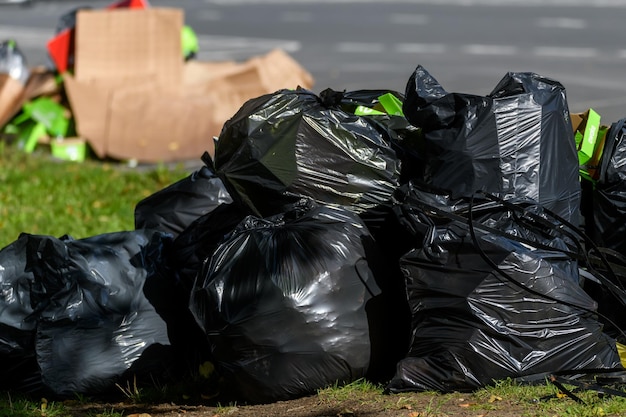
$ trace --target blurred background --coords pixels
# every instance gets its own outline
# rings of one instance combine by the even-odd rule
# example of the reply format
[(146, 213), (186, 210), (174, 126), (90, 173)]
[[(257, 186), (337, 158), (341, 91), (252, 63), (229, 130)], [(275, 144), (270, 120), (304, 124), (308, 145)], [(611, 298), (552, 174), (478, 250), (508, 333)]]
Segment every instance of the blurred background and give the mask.
[[(593, 107), (601, 116), (604, 125), (626, 116), (626, 24), (626, 0), (269, 0), (151, 0), (150, 5), (182, 8), (185, 12), (185, 22), (197, 32), (200, 48), (198, 59), (203, 60), (241, 60), (281, 47), (315, 77), (314, 92), (329, 88), (337, 90), (388, 89), (404, 93), (406, 82), (417, 65), (423, 65), (447, 91), (487, 95), (508, 71), (530, 71), (553, 79), (565, 85), (570, 112), (581, 112)], [(47, 64), (46, 41), (53, 36), (60, 16), (77, 7), (106, 7), (110, 0), (60, 1), (38, 0), (27, 5), (0, 3), (0, 39), (15, 38), (30, 66)]]

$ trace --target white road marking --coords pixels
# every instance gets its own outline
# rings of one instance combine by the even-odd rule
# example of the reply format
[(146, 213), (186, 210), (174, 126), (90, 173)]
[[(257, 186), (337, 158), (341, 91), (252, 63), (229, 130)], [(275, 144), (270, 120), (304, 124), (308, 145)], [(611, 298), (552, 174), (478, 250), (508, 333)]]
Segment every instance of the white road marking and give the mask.
[(200, 10), (196, 12), (194, 12), (194, 17), (202, 21), (218, 21), (222, 18), (222, 14), (217, 10)]
[(424, 25), (429, 23), (430, 19), (428, 15), (420, 14), (412, 14), (391, 14), (389, 17), (389, 23), (393, 24), (410, 25)]
[(246, 49), (252, 49), (257, 48), (263, 50), (268, 50), (276, 48), (281, 48), (287, 52), (292, 53), (301, 49), (301, 45), (299, 41), (288, 40), (256, 38), (208, 35), (198, 35), (198, 41), (200, 50), (206, 51), (210, 51)]
[(385, 48), (385, 45), (381, 43), (369, 42), (340, 42), (335, 45), (335, 49), (339, 52), (365, 53), (377, 53), (384, 52)]
[(569, 29), (575, 29), (577, 30), (586, 29), (588, 25), (586, 20), (578, 18), (557, 17), (555, 18), (540, 18), (535, 21), (535, 25), (539, 27), (546, 28)]
[(560, 47), (552, 47), (549, 46), (545, 47), (538, 47), (533, 49), (533, 54), (540, 56), (560, 58), (591, 58), (597, 56), (597, 50), (593, 48)]
[(475, 55), (515, 55), (518, 51), (515, 46), (501, 45), (468, 44), (470, 45), (465, 45), (462, 49), (464, 53)]
[(445, 53), (447, 49), (446, 45), (442, 44), (411, 43), (401, 43), (395, 45), (394, 50), (399, 53), (406, 54), (440, 54)]

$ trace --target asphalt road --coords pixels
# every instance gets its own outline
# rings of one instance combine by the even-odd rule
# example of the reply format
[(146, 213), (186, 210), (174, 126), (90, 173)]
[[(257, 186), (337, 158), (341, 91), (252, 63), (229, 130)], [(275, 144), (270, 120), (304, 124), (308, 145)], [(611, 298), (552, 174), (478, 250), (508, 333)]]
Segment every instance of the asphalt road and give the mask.
[[(243, 59), (266, 52), (275, 47), (283, 48), (314, 76), (316, 93), (328, 87), (336, 90), (387, 89), (403, 92), (409, 77), (417, 65), (423, 65), (448, 91), (487, 95), (508, 71), (530, 71), (557, 80), (565, 86), (571, 113), (593, 108), (601, 114), (604, 125), (626, 116), (626, 4), (626, 0), (270, 0), (151, 0), (152, 6), (179, 7), (185, 9), (185, 20), (199, 35), (201, 60)], [(81, 6), (102, 7), (111, 2), (96, 0), (74, 1), (54, 1), (38, 0), (32, 7), (0, 6), (0, 39), (15, 37), (31, 65), (46, 64), (45, 42), (53, 35), (59, 16), (73, 8)]]

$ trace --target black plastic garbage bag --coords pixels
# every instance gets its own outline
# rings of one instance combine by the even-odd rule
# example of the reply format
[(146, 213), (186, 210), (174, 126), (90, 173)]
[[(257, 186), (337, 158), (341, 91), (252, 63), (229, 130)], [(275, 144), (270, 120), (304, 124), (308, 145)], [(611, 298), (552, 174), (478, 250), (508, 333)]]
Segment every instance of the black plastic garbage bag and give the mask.
[[(320, 96), (329, 95), (335, 95), (335, 99), (341, 109), (351, 114), (357, 114), (363, 117), (385, 134), (400, 161), (400, 182), (404, 183), (414, 177), (414, 173), (419, 171), (421, 167), (419, 163), (415, 166), (420, 158), (419, 142), (423, 140), (421, 128), (411, 125), (402, 112), (402, 105), (405, 97), (400, 93), (392, 90), (357, 90), (339, 93), (328, 89), (319, 94)], [(398, 110), (385, 108), (380, 102), (384, 96), (393, 96), (397, 103), (394, 107), (398, 106)], [(370, 113), (363, 111), (364, 108), (379, 111)]]
[[(606, 134), (600, 162), (598, 180), (594, 182), (582, 180), (583, 202), (582, 208), (585, 219), (585, 230), (594, 243), (588, 245), (590, 254), (598, 259), (593, 266), (612, 282), (607, 283), (589, 279), (584, 282), (584, 289), (599, 302), (599, 311), (609, 318), (604, 322), (608, 332), (622, 343), (626, 343), (624, 332), (626, 328), (626, 196), (626, 117), (611, 124)], [(612, 270), (607, 270), (607, 263)]]
[(415, 164), (423, 167), (416, 179), (455, 198), (467, 197), (480, 190), (510, 198), (532, 199), (577, 226), (579, 221), (580, 191), (577, 154), (564, 87), (560, 83), (533, 73), (507, 73), (487, 97), (461, 93), (449, 93), (422, 66), (418, 66), (407, 83), (403, 111), (408, 120), (423, 130), (424, 140), (419, 149), (420, 158)]
[(399, 183), (400, 162), (389, 143), (390, 133), (366, 117), (359, 116), (340, 109), (341, 95), (329, 94), (319, 97), (308, 90), (298, 89), (280, 91), (249, 100), (224, 126), (215, 147), (215, 169), (231, 192), (262, 217), (282, 213), (287, 206), (307, 196), (322, 204), (341, 205), (358, 213), (388, 200)]
[(0, 380), (0, 390), (13, 390), (21, 392), (37, 392), (42, 390), (41, 377), (35, 354), (35, 338), (37, 322), (37, 317), (31, 303), (30, 290), (34, 280), (34, 276), (32, 272), (26, 270), (26, 252), (27, 236), (24, 235), (0, 251), (0, 368), (3, 376)]
[(518, 202), (520, 210), (502, 207), (498, 210), (486, 203), (482, 209), (472, 213), (473, 223), (469, 223), (469, 210), (455, 200), (428, 200), (416, 193), (410, 193), (398, 212), (419, 244), (401, 259), (401, 266), (406, 276), (409, 299), (413, 316), (413, 338), (409, 355), (398, 363), (396, 374), (386, 388), (392, 392), (437, 390), (441, 392), (470, 391), (492, 384), (496, 380), (510, 378), (543, 379), (547, 373), (576, 369), (583, 373), (586, 368), (622, 369), (614, 340), (605, 334), (596, 314), (597, 304), (579, 285), (577, 262), (568, 254), (574, 244), (543, 211), (536, 203)]
[[(164, 283), (164, 288), (158, 290), (158, 292), (167, 294), (168, 301), (160, 304), (158, 312), (168, 324), (168, 335), (178, 357), (186, 359), (188, 369), (197, 369), (200, 364), (212, 360), (205, 332), (200, 328), (188, 307), (193, 286), (195, 281), (201, 273), (205, 261), (211, 257), (222, 240), (233, 231), (236, 227), (250, 212), (243, 207), (235, 203), (218, 205), (210, 212), (203, 215), (194, 221), (174, 239), (172, 244), (164, 255), (164, 264), (157, 272), (162, 278), (157, 281)], [(186, 309), (181, 311), (181, 305)]]
[(597, 245), (614, 250), (626, 257), (626, 124), (626, 117), (612, 124), (606, 135), (600, 163), (599, 178), (595, 186), (583, 187), (585, 199), (590, 198), (592, 210), (586, 214), (586, 226), (589, 234)]
[(9, 305), (14, 314), (8, 314), (4, 307), (2, 316), (3, 324), (15, 328), (28, 325), (24, 330), (35, 335), (24, 349), (31, 349), (36, 358), (43, 388), (57, 395), (98, 394), (108, 393), (127, 371), (140, 378), (163, 371), (172, 358), (165, 356), (170, 345), (166, 324), (155, 310), (154, 303), (167, 301), (167, 295), (160, 295), (166, 300), (151, 300), (145, 294), (152, 284), (149, 280), (162, 256), (163, 247), (171, 240), (170, 236), (154, 231), (133, 231), (107, 234), (79, 240), (25, 234), (1, 253), (15, 256), (16, 263), (8, 259), (8, 269), (2, 264), (3, 290), (14, 292), (16, 303), (7, 303), (8, 297), (4, 299), (5, 306)]
[(189, 292), (202, 269), (204, 262), (211, 257), (223, 239), (230, 234), (245, 217), (252, 214), (247, 208), (236, 203), (218, 205), (214, 210), (201, 216), (193, 222), (175, 238), (171, 247), (166, 255), (167, 261), (166, 267), (174, 280)]
[(217, 249), (193, 292), (191, 310), (208, 337), (217, 368), (239, 396), (250, 402), (267, 402), (290, 399), (311, 394), (330, 384), (351, 382), (365, 375), (371, 360), (371, 345), (369, 325), (369, 302), (380, 293), (368, 263), (365, 244), (369, 238), (367, 229), (354, 213), (341, 208), (303, 206), (299, 205), (286, 213), (265, 219), (249, 216), (237, 228)]
[(143, 199), (136, 205), (134, 213), (136, 229), (147, 228), (170, 233), (175, 237), (194, 221), (203, 215), (209, 213), (221, 204), (230, 204), (233, 200), (223, 184), (220, 178), (216, 175), (205, 165), (187, 177)]

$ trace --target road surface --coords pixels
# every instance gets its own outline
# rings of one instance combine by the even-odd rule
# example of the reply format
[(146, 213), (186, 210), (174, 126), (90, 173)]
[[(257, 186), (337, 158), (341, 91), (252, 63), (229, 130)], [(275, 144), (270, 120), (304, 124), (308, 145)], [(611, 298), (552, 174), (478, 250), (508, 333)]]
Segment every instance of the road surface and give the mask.
[[(320, 0), (151, 0), (152, 6), (179, 7), (185, 9), (185, 20), (199, 35), (201, 60), (245, 59), (277, 47), (283, 48), (314, 76), (316, 93), (328, 87), (336, 90), (387, 89), (403, 92), (409, 77), (417, 65), (423, 65), (448, 91), (487, 95), (508, 71), (530, 71), (557, 80), (565, 86), (571, 113), (593, 108), (600, 113), (604, 125), (626, 116), (626, 16), (626, 1), (608, 0)], [(52, 1), (38, 0), (32, 7), (0, 6), (0, 39), (15, 37), (31, 65), (46, 64), (45, 42), (53, 35), (59, 16), (77, 6), (103, 7), (111, 2), (98, 0), (74, 1)]]

